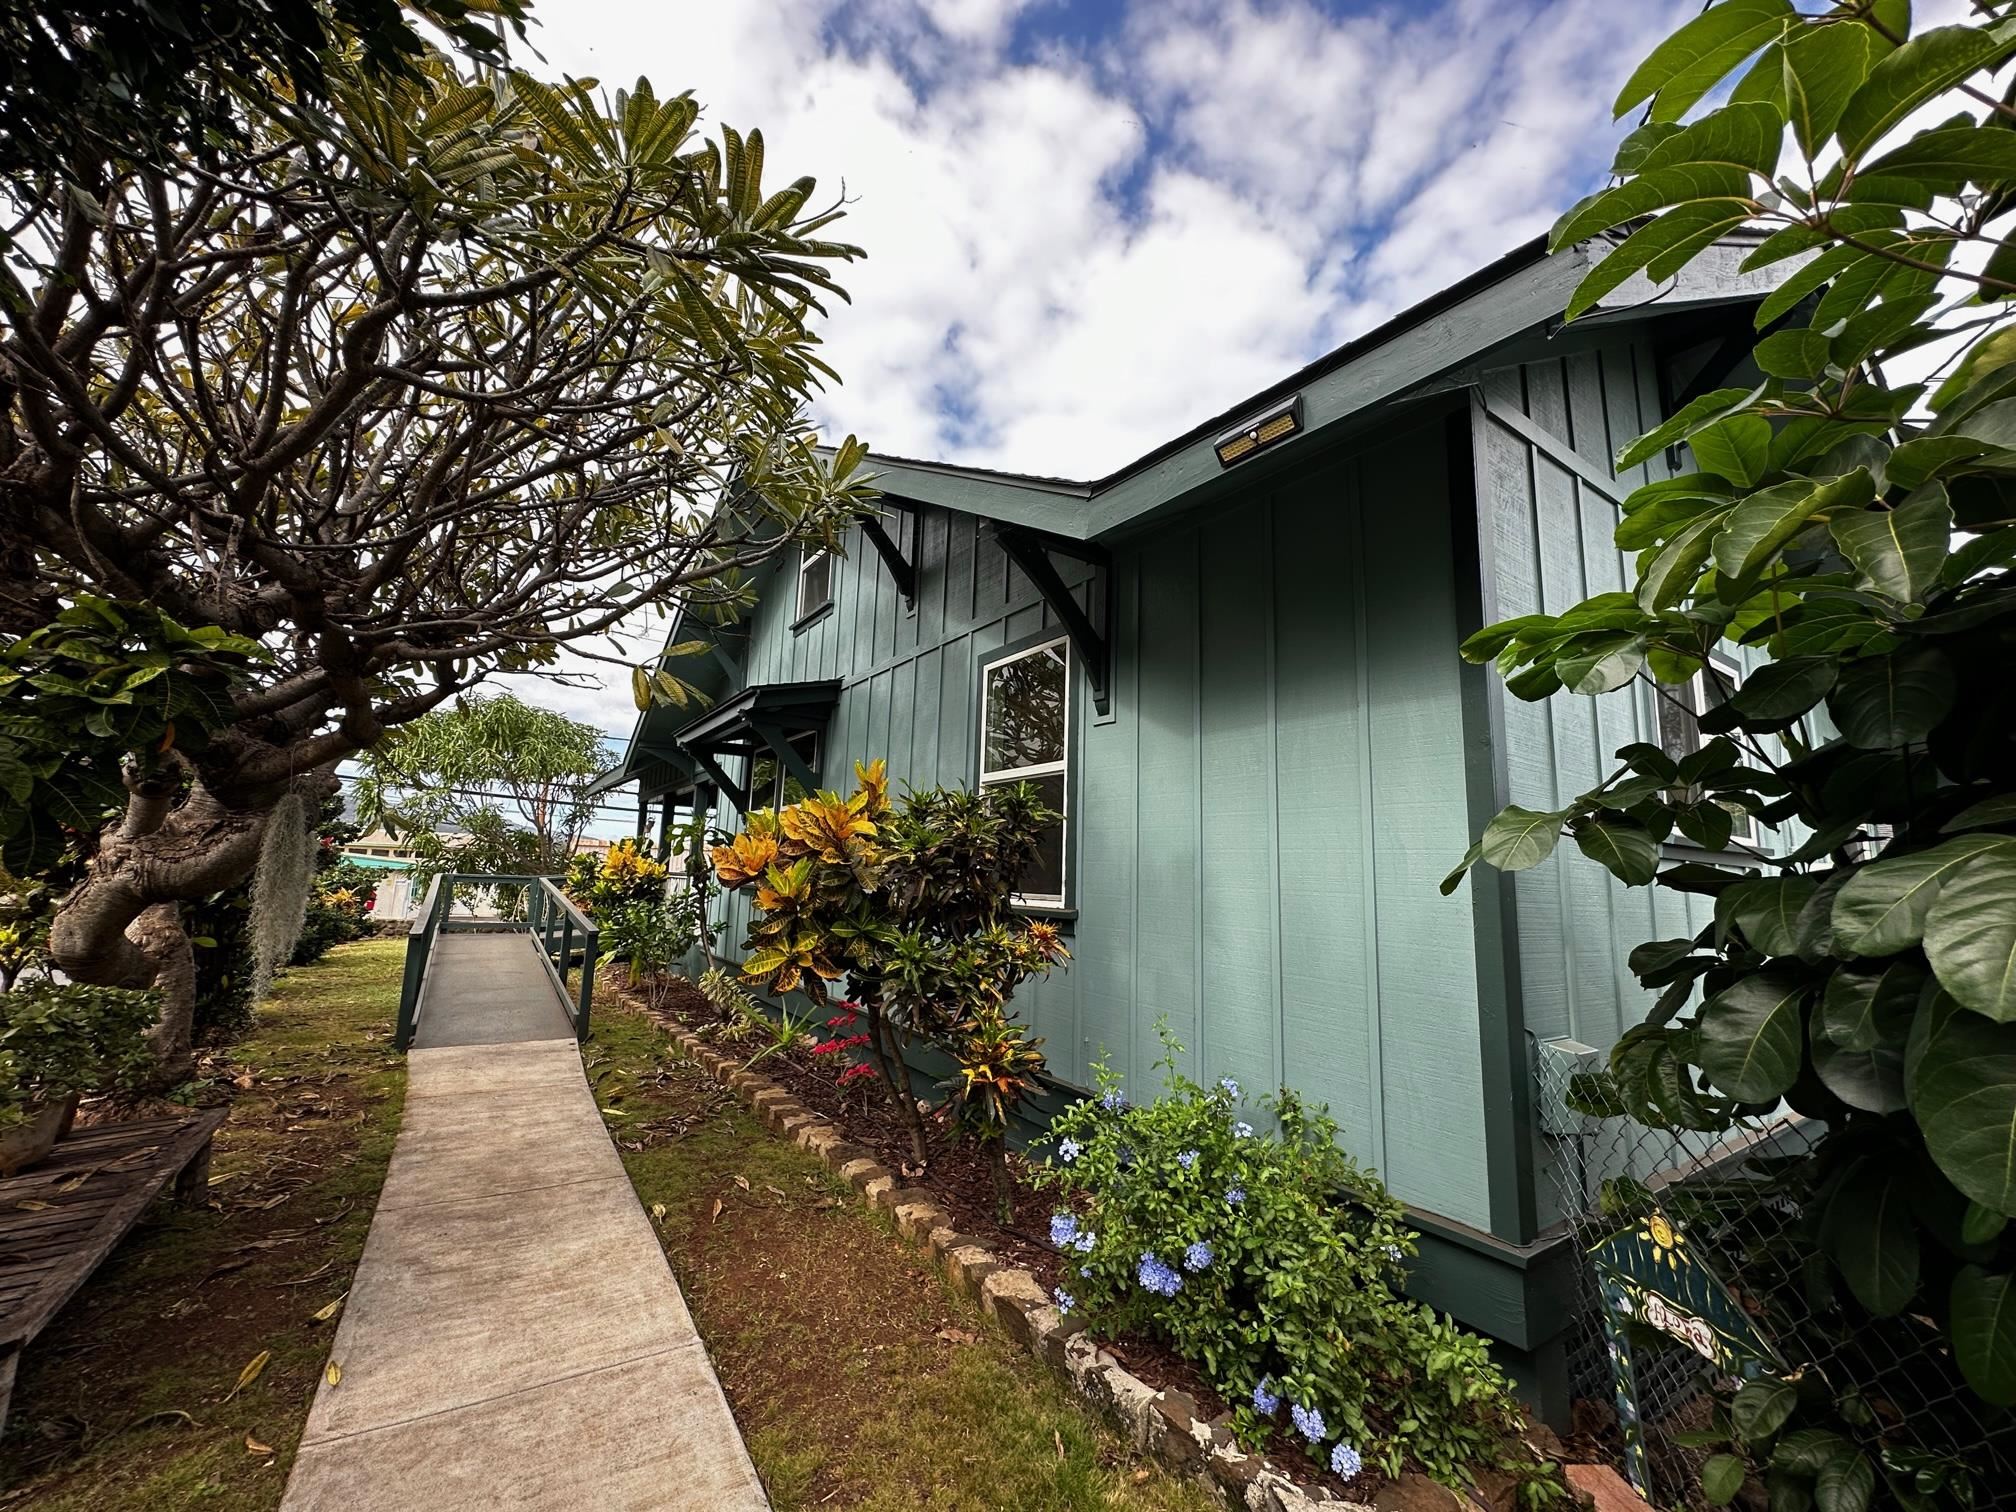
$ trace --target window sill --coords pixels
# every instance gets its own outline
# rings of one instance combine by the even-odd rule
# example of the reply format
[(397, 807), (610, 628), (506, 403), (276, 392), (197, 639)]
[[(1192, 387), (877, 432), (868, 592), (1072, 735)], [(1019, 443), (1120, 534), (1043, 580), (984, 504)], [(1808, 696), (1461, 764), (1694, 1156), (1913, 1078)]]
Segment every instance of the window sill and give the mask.
[(829, 598), (826, 602), (808, 612), (792, 622), (790, 629), (793, 634), (801, 633), (832, 613), (834, 606), (833, 600)]

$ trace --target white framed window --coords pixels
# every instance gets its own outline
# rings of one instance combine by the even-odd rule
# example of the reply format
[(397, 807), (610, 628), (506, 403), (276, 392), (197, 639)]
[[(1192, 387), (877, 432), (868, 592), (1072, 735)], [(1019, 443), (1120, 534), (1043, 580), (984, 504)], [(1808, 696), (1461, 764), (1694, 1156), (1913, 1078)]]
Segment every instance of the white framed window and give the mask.
[(1045, 805), (1059, 816), (1041, 839), (1036, 854), (1025, 873), (1016, 900), (1025, 907), (1066, 907), (1070, 730), (1070, 657), (1068, 640), (1061, 638), (1001, 656), (982, 664), (979, 777), (982, 788), (1024, 782), (1036, 789)]
[[(1678, 686), (1659, 685), (1654, 692), (1660, 746), (1677, 764), (1701, 750), (1711, 737), (1705, 736), (1698, 725), (1699, 717), (1732, 697), (1742, 684), (1744, 670), (1734, 658), (1719, 652), (1711, 652), (1707, 664), (1686, 683)], [(1732, 841), (1754, 845), (1759, 838), (1755, 815), (1738, 803), (1724, 802), (1733, 819)]]
[[(749, 796), (752, 807), (781, 808), (810, 796), (788, 766), (770, 751), (750, 758), (749, 777)], [(789, 737), (788, 744), (809, 772), (819, 774), (820, 738), (816, 731), (808, 731)]]
[(803, 620), (831, 603), (832, 573), (832, 555), (827, 549), (808, 546), (803, 549), (799, 567), (796, 619)]

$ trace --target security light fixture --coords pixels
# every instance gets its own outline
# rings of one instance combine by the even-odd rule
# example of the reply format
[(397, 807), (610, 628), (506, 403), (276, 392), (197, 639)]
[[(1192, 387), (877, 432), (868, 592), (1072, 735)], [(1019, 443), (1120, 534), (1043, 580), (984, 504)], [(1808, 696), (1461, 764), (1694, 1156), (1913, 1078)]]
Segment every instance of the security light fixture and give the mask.
[(1279, 406), (1257, 416), (1220, 436), (1214, 443), (1214, 449), (1222, 467), (1230, 467), (1249, 458), (1258, 452), (1302, 432), (1302, 397), (1298, 394)]

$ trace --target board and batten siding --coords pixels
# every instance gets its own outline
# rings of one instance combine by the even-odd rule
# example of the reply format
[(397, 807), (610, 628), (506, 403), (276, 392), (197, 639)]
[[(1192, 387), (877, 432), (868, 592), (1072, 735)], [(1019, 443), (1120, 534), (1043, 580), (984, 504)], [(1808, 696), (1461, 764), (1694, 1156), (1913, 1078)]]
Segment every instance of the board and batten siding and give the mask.
[[(1284, 1083), (1331, 1108), (1348, 1149), (1413, 1204), (1481, 1228), (1489, 1225), (1472, 923), (1467, 893), (1444, 899), (1435, 885), (1470, 840), (1464, 802), (1457, 618), (1443, 434), (1439, 422), (1115, 546), (1111, 714), (1097, 717), (1081, 674), (1073, 679), (1070, 963), (1015, 999), (1062, 1081), (1085, 1087), (1103, 1058), (1139, 1097), (1154, 1092), (1161, 1021), (1185, 1047), (1184, 1071), (1204, 1082), (1231, 1075), (1254, 1095)], [(836, 570), (832, 612), (794, 632), (789, 567), (765, 587), (747, 650), (750, 683), (839, 677), (844, 685), (822, 758), (821, 781), (846, 788), (854, 761), (886, 756), (893, 783), (970, 785), (975, 779), (979, 665), (994, 651), (1057, 627), (1035, 591), (973, 517), (923, 508), (906, 527), (919, 571), (919, 605), (908, 612), (877, 555), (856, 537)], [(723, 904), (730, 955), (747, 927), (745, 898)], [(1090, 570), (1060, 555), (1056, 565), (1085, 601)]]
[[(1252, 1092), (1284, 1084), (1331, 1108), (1346, 1148), (1413, 1204), (1483, 1228), (1488, 1222), (1472, 923), (1468, 896), (1441, 898), (1436, 884), (1466, 845), (1457, 616), (1442, 428), (1434, 424), (1159, 527), (1114, 552), (1116, 672), (1111, 720), (1082, 721), (1075, 1039), (1078, 1066), (1104, 1055), (1138, 1096), (1153, 1092), (1160, 1019), (1186, 1047), (1185, 1072), (1203, 1082), (1230, 1075)], [(1061, 1046), (1067, 1026), (1056, 1020), (1044, 1029)]]
[[(1562, 611), (1597, 593), (1629, 590), (1636, 582), (1635, 564), (1612, 539), (1622, 498), (1641, 484), (1670, 474), (1662, 454), (1618, 477), (1610, 469), (1615, 452), (1662, 418), (1651, 354), (1641, 343), (1623, 343), (1485, 372), (1472, 435), (1478, 458), (1480, 537), (1495, 618)], [(1712, 919), (1712, 899), (1656, 887), (1627, 888), (1565, 840), (1552, 859), (1515, 877), (1524, 1026), (1532, 1040), (1571, 1039), (1603, 1051), (1648, 1014), (1656, 995), (1640, 986), (1627, 968), (1630, 950), (1643, 941), (1694, 935)], [(1629, 692), (1591, 698), (1560, 694), (1535, 704), (1504, 697), (1508, 801), (1539, 810), (1557, 809), (1610, 773), (1616, 749), (1633, 742), (1659, 743), (1653, 693), (1641, 683)], [(1554, 1220), (1557, 1183), (1543, 1174), (1537, 1184), (1541, 1223)], [(1538, 1154), (1543, 1166), (1561, 1157), (1543, 1136)], [(1562, 458), (1564, 451), (1588, 465), (1580, 469)]]
[[(752, 618), (744, 670), (745, 684), (839, 679), (843, 686), (820, 753), (819, 778), (829, 788), (852, 791), (854, 763), (884, 758), (893, 792), (936, 786), (972, 787), (976, 779), (980, 663), (1003, 646), (1058, 627), (1031, 582), (1007, 558), (982, 521), (969, 515), (924, 506), (909, 514), (891, 512), (890, 527), (917, 570), (917, 602), (909, 607), (874, 547), (854, 527), (843, 540), (845, 555), (834, 562), (830, 610), (795, 629), (797, 559), (780, 562), (758, 586), (761, 601)], [(1046, 1037), (1056, 1074), (1080, 1082), (1085, 1068), (1071, 1052), (1075, 984), (1062, 970), (1017, 992), (1016, 1010)], [(739, 960), (750, 917), (750, 896), (730, 893), (715, 902), (721, 953)], [(1092, 570), (1084, 564), (1059, 558), (1058, 571), (1086, 603)], [(1071, 713), (1074, 743), (1091, 708), (1080, 688)]]

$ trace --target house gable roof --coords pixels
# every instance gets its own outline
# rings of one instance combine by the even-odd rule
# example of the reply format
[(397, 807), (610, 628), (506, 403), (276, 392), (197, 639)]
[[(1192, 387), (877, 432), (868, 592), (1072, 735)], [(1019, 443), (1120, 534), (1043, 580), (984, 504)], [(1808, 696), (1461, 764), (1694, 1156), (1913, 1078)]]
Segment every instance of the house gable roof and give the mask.
[[(1125, 529), (1223, 478), (1212, 442), (1240, 422), (1297, 393), (1303, 398), (1304, 431), (1269, 455), (1288, 455), (1324, 432), (1395, 402), (1490, 350), (1559, 318), (1577, 284), (1614, 244), (1599, 238), (1548, 256), (1543, 237), (1530, 242), (1412, 308), (1100, 479), (1076, 480), (1003, 472), (870, 453), (875, 482), (892, 501), (930, 504), (1083, 541)], [(1708, 306), (1752, 302), (1762, 298), (1804, 260), (1786, 260), (1747, 274), (1738, 266), (1757, 244), (1757, 236), (1737, 234), (1708, 249), (1667, 283), (1656, 286), (1637, 273), (1576, 323), (1579, 329)]]

